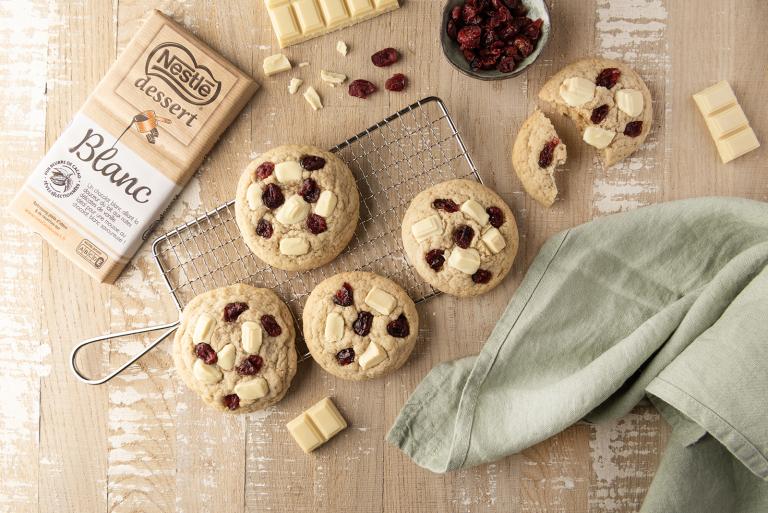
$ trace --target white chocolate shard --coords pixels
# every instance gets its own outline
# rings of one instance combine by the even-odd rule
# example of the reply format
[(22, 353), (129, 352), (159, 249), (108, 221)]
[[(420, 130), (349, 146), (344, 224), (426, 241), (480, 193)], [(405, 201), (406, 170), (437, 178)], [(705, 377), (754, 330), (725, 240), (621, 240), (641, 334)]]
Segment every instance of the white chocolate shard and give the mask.
[(395, 297), (378, 287), (373, 287), (366, 296), (365, 301), (366, 304), (379, 313), (383, 315), (389, 315), (394, 309), (397, 304), (397, 301)]
[(482, 236), (481, 239), (483, 243), (487, 246), (489, 250), (495, 254), (497, 254), (503, 250), (507, 246), (504, 238), (498, 229), (494, 227), (490, 227)]
[(295, 77), (293, 77), (289, 82), (288, 86), (288, 90), (289, 94), (295, 94), (303, 83), (303, 80)]
[(478, 202), (473, 199), (466, 200), (459, 209), (482, 226), (488, 224), (489, 219), (489, 215), (483, 207)]
[(385, 351), (380, 346), (374, 342), (371, 342), (363, 354), (359, 357), (358, 362), (360, 366), (363, 370), (367, 370), (375, 366), (385, 360), (387, 356)]
[(431, 237), (441, 234), (443, 230), (443, 223), (438, 214), (434, 214), (411, 225), (411, 231), (417, 242), (421, 242)]
[(288, 59), (282, 54), (277, 54), (267, 57), (263, 61), (263, 71), (268, 77), (278, 73), (286, 71), (291, 69), (291, 65)]
[(316, 214), (326, 218), (330, 216), (336, 207), (337, 201), (336, 195), (332, 191), (328, 190), (321, 191), (321, 193), (316, 204), (315, 209)]
[(454, 247), (447, 261), (448, 265), (466, 274), (471, 275), (475, 273), (479, 269), (480, 263), (480, 256), (478, 251), (473, 248), (464, 249), (459, 247)]
[(332, 85), (333, 86), (341, 84), (348, 79), (346, 75), (325, 70), (321, 70), (320, 75), (322, 80)]
[(205, 364), (201, 359), (196, 359), (192, 368), (192, 375), (199, 381), (206, 384), (214, 384), (219, 382), (224, 377), (218, 366)]
[(345, 328), (344, 318), (339, 314), (335, 312), (330, 312), (326, 318), (324, 333), (324, 337), (327, 342), (335, 342), (341, 340), (344, 335), (344, 326)]
[(331, 438), (347, 427), (347, 423), (340, 413), (331, 399), (326, 397), (308, 409), (306, 413), (309, 417), (326, 442)]
[(287, 237), (289, 238), (284, 238), (280, 241), (279, 246), (281, 254), (289, 256), (299, 256), (308, 253), (309, 249), (309, 243), (305, 239), (296, 237)]
[(616, 134), (613, 131), (604, 129), (596, 126), (588, 126), (585, 130), (583, 136), (583, 141), (599, 149), (604, 149), (612, 142)]
[(301, 180), (302, 176), (302, 169), (299, 162), (292, 160), (281, 162), (275, 165), (274, 173), (278, 182), (285, 183), (293, 182)]
[(631, 89), (619, 89), (615, 95), (615, 101), (618, 108), (630, 117), (637, 117), (643, 112), (644, 104), (644, 99), (642, 94), (639, 90)]
[(339, 40), (336, 45), (336, 50), (343, 55), (346, 56), (348, 52), (348, 45), (343, 41)]
[(298, 65), (299, 68), (301, 68), (309, 66), (311, 64), (308, 62), (300, 62)]
[(572, 107), (578, 107), (590, 101), (594, 98), (596, 86), (594, 82), (580, 77), (572, 77), (564, 80), (559, 89), (559, 93), (564, 102)]
[(297, 194), (294, 194), (288, 198), (282, 206), (275, 211), (275, 219), (283, 225), (289, 225), (303, 222), (308, 216), (310, 209), (310, 205), (302, 197)]
[(258, 323), (251, 321), (245, 321), (241, 328), (241, 342), (244, 352), (251, 354), (258, 354), (259, 351), (262, 344), (262, 338), (263, 336), (261, 327)]
[(226, 345), (221, 349), (217, 353), (217, 362), (220, 368), (227, 371), (231, 370), (233, 368), (236, 355), (236, 349), (234, 345), (230, 343)]
[(241, 400), (250, 401), (257, 400), (267, 395), (269, 391), (269, 386), (265, 378), (259, 376), (247, 381), (241, 381), (235, 385), (233, 391)]
[(192, 337), (193, 344), (197, 344), (201, 342), (210, 342), (210, 336), (216, 324), (216, 320), (208, 314), (202, 314), (197, 318)]
[(306, 90), (303, 95), (305, 99), (315, 111), (324, 108), (322, 102), (316, 90), (310, 85)]

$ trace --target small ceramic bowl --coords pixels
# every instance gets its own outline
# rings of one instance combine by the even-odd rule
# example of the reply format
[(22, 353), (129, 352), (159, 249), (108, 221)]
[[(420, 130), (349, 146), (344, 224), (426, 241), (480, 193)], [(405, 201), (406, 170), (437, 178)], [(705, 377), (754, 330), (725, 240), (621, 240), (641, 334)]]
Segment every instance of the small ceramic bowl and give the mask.
[(494, 70), (473, 70), (463, 55), (457, 42), (451, 39), (448, 35), (446, 29), (450, 16), (451, 10), (457, 5), (464, 4), (466, 0), (448, 0), (444, 8), (440, 30), (440, 39), (443, 52), (447, 60), (462, 73), (473, 78), (481, 80), (503, 80), (517, 76), (524, 72), (530, 65), (534, 63), (545, 47), (549, 39), (551, 31), (551, 22), (548, 8), (544, 0), (521, 0), (529, 9), (527, 16), (534, 20), (541, 18), (543, 23), (541, 36), (533, 53), (522, 61), (518, 65), (512, 72), (504, 73)]

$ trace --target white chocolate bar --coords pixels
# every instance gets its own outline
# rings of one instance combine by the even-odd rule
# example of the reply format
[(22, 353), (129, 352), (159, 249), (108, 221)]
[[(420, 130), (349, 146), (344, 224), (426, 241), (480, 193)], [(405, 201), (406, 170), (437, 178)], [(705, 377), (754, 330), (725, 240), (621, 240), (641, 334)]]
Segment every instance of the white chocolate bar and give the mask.
[(267, 395), (269, 391), (269, 386), (266, 380), (262, 377), (258, 377), (247, 381), (242, 381), (236, 384), (233, 390), (238, 396), (241, 399), (247, 401), (251, 401), (259, 399)]
[(331, 399), (326, 397), (305, 411), (317, 429), (326, 441), (334, 436), (347, 427), (347, 423), (340, 413)]
[(210, 342), (210, 335), (216, 324), (215, 319), (206, 314), (201, 314), (196, 321), (193, 333), (192, 340), (194, 344), (202, 342)]
[(315, 209), (316, 214), (327, 218), (331, 215), (335, 208), (337, 202), (337, 198), (333, 192), (329, 190), (325, 190), (321, 192), (321, 193), (316, 204)]
[(506, 245), (505, 239), (497, 228), (491, 227), (482, 235), (481, 239), (485, 245), (489, 248), (490, 251), (496, 254), (503, 250)]
[(389, 315), (394, 309), (397, 303), (397, 301), (395, 297), (378, 287), (373, 287), (366, 296), (365, 301), (366, 304), (379, 313), (383, 315)]
[(226, 345), (221, 349), (217, 353), (217, 362), (220, 368), (227, 371), (233, 368), (236, 355), (236, 349), (232, 343)]
[(298, 161), (288, 160), (290, 161), (281, 162), (275, 165), (275, 176), (279, 183), (284, 183), (299, 181), (302, 177), (302, 168)]
[(432, 236), (439, 235), (443, 230), (443, 223), (438, 214), (434, 214), (413, 224), (411, 228), (412, 233), (417, 242), (421, 242)]
[(241, 341), (244, 351), (250, 354), (257, 354), (259, 351), (262, 344), (262, 338), (263, 336), (261, 327), (258, 323), (251, 321), (245, 321), (241, 328)]
[(359, 357), (358, 362), (363, 371), (369, 369), (377, 365), (386, 359), (386, 353), (379, 345), (374, 342), (371, 342), (363, 354)]
[(271, 22), (281, 48), (302, 42), (307, 40), (360, 22), (393, 10), (399, 7), (398, 0), (265, 0)]
[(288, 198), (285, 202), (275, 213), (275, 219), (282, 224), (287, 225), (299, 223), (306, 219), (310, 210), (310, 206), (299, 194), (294, 194)]
[(324, 333), (324, 337), (327, 342), (335, 342), (341, 340), (344, 334), (344, 320), (342, 316), (335, 312), (330, 312), (326, 318)]
[(489, 215), (483, 207), (478, 202), (473, 199), (466, 200), (459, 209), (482, 226), (486, 225), (489, 220)]

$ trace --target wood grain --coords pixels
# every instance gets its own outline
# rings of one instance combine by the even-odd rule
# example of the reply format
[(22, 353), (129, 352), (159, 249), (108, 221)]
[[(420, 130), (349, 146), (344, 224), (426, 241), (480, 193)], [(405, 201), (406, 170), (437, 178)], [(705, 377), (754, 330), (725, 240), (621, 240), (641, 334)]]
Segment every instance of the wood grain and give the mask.
[[(0, 512), (195, 512), (199, 511), (388, 512), (634, 512), (639, 508), (668, 438), (668, 428), (649, 404), (643, 403), (624, 419), (598, 426), (581, 423), (519, 454), (488, 465), (440, 476), (421, 469), (382, 440), (403, 403), (426, 373), (439, 362), (477, 353), (541, 245), (553, 233), (593, 218), (661, 201), (704, 195), (734, 195), (768, 201), (765, 147), (723, 167), (689, 95), (718, 80), (730, 80), (760, 139), (768, 133), (768, 105), (763, 100), (768, 36), (759, 20), (768, 20), (768, 6), (755, 0), (701, 0), (696, 9), (670, 0), (550, 0), (555, 34), (536, 66), (520, 77), (502, 82), (476, 82), (458, 73), (443, 59), (436, 36), (442, 1), (406, 0), (401, 10), (283, 51), (293, 61), (311, 64), (268, 79), (261, 71), (261, 59), (279, 50), (261, 1), (226, 0), (217, 2), (129, 0), (32, 1), (22, 8), (9, 1), (0, 5), (0, 85), (15, 94), (0, 97), (2, 168), (0, 196), (6, 204), (26, 175), (63, 129), (138, 26), (147, 9), (160, 7), (257, 79), (262, 87), (200, 168), (164, 221), (160, 231), (231, 198), (239, 172), (252, 157), (284, 141), (299, 141), (329, 147), (419, 98), (436, 94), (445, 100), (484, 179), (511, 204), (520, 228), (521, 248), (512, 273), (494, 292), (470, 302), (443, 296), (419, 306), (422, 325), (418, 346), (401, 372), (371, 383), (350, 383), (335, 379), (307, 361), (301, 364), (290, 395), (276, 407), (243, 418), (212, 414), (175, 377), (167, 342), (108, 385), (93, 388), (76, 382), (68, 368), (67, 355), (76, 339), (173, 320), (177, 315), (145, 246), (115, 286), (99, 286), (3, 213), (0, 240), (0, 319), (0, 386), (7, 399), (0, 403)], [(535, 105), (539, 88), (559, 67), (589, 54), (630, 60), (651, 86), (656, 122), (646, 145), (627, 161), (604, 171), (566, 119), (552, 118), (568, 147), (569, 161), (558, 173), (562, 199), (546, 210), (526, 196), (509, 165), (508, 152), (518, 127)], [(310, 457), (303, 454), (286, 433), (284, 423), (326, 394), (334, 397), (351, 427)], [(396, 70), (406, 72), (411, 84), (403, 94), (378, 93), (364, 102), (319, 82), (320, 68), (381, 82)], [(122, 362), (146, 340), (119, 340), (86, 353), (83, 361), (93, 373)], [(286, 94), (291, 75), (316, 86), (326, 107), (315, 114), (299, 95)], [(371, 67), (368, 55), (385, 46), (397, 46), (405, 58), (392, 70)], [(343, 58), (334, 48), (338, 38), (350, 44), (350, 54)]]

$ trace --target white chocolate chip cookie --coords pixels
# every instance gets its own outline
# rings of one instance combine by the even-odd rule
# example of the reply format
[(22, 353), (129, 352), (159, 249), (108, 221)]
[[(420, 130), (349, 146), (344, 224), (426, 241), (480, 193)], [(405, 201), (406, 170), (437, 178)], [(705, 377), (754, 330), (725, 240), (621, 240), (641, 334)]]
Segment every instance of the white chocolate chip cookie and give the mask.
[(271, 266), (288, 271), (310, 270), (328, 263), (344, 250), (354, 234), (359, 216), (359, 197), (353, 174), (343, 161), (331, 153), (311, 146), (283, 145), (268, 151), (249, 164), (239, 180), (235, 205), (237, 223), (246, 243), (256, 256)]
[(402, 235), (404, 247), (410, 261), (422, 278), (435, 288), (454, 296), (476, 296), (489, 291), (499, 284), (510, 270), (518, 249), (518, 232), (513, 214), (503, 199), (490, 189), (473, 180), (457, 179), (440, 183), (418, 194), (411, 202), (403, 218)]
[(413, 302), (404, 290), (391, 280), (373, 273), (361, 272), (350, 272), (335, 275), (318, 284), (307, 299), (303, 314), (303, 330), (307, 345), (315, 361), (330, 373), (345, 379), (362, 380), (378, 377), (393, 371), (403, 365), (408, 358), (416, 342), (419, 325), (418, 313)]
[(527, 193), (543, 206), (550, 207), (557, 197), (558, 191), (554, 175), (555, 166), (565, 163), (567, 155), (566, 147), (557, 134), (551, 122), (538, 108), (523, 124), (519, 131), (514, 143), (512, 153), (512, 164)]
[(544, 85), (539, 94), (539, 98), (573, 120), (582, 134), (584, 141), (598, 149), (599, 156), (606, 168), (618, 163), (638, 149), (646, 139), (653, 122), (652, 98), (646, 84), (638, 74), (624, 62), (598, 58), (579, 60), (567, 66), (557, 73)]
[(245, 413), (262, 409), (280, 401), (286, 393), (295, 374), (297, 362), (294, 322), (288, 307), (272, 291), (243, 284), (237, 284), (205, 292), (193, 298), (185, 308), (175, 335), (173, 353), (176, 369), (186, 385), (198, 394), (204, 402), (222, 411)]

